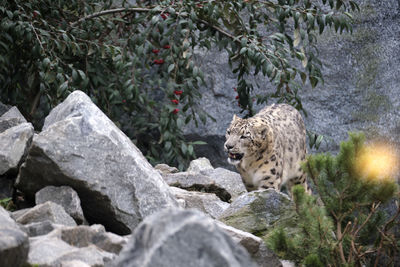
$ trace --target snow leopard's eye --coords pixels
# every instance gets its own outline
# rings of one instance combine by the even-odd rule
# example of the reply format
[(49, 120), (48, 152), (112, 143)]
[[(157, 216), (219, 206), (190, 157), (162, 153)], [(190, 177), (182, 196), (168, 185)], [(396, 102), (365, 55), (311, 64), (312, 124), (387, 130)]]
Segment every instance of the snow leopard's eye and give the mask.
[(231, 131), (229, 130), (227, 130), (226, 133), (228, 135), (230, 135)]
[(243, 135), (239, 138), (242, 139), (247, 139), (249, 137), (244, 135)]

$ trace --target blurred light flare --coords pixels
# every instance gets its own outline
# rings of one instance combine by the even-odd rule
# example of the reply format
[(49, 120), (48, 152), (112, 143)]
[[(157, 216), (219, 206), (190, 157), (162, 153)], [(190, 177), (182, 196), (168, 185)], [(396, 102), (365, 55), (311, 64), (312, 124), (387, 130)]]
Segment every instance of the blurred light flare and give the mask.
[(357, 157), (356, 167), (361, 176), (370, 179), (394, 179), (398, 176), (399, 170), (399, 158), (398, 154), (392, 145), (388, 144), (376, 143), (372, 143), (365, 146), (362, 150)]

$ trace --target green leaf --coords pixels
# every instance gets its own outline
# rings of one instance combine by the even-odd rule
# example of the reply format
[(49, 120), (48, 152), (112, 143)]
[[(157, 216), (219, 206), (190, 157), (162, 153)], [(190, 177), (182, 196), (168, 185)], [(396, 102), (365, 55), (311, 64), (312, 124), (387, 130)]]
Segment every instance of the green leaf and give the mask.
[(175, 65), (176, 64), (170, 64), (168, 68), (168, 73), (170, 73), (173, 69), (174, 71)]

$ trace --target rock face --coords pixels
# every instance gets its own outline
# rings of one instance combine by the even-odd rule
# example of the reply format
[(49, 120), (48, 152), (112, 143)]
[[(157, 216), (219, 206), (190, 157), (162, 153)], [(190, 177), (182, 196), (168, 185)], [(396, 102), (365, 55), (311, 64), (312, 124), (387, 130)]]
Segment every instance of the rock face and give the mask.
[(81, 206), (81, 202), (77, 193), (71, 187), (65, 186), (56, 187), (54, 186), (48, 186), (38, 191), (35, 195), (35, 200), (36, 204), (41, 204), (46, 202), (51, 201), (62, 206), (69, 215), (75, 220), (77, 224), (81, 224), (85, 222), (85, 220)]
[(115, 261), (113, 266), (123, 267), (128, 266), (132, 267), (135, 266), (141, 267), (152, 266), (196, 266), (200, 267), (223, 266), (258, 266), (251, 259), (249, 255), (245, 249), (237, 244), (210, 219), (198, 212), (187, 210), (166, 210), (148, 217), (141, 223), (135, 231), (132, 238)]
[(0, 133), (8, 129), (23, 123), (24, 123), (28, 122), (26, 120), (20, 112), (17, 107), (16, 108), (15, 106), (11, 108), (3, 114), (1, 115), (0, 120)]
[(52, 110), (46, 118), (42, 132), (33, 138), (32, 145), (26, 160), (22, 166), (15, 186), (32, 199), (37, 191), (48, 185), (60, 186), (65, 185), (72, 187), (78, 194), (82, 202), (82, 208), (88, 221), (92, 223), (102, 223), (108, 230), (121, 234), (127, 234), (139, 224), (144, 217), (156, 211), (177, 205), (176, 199), (171, 194), (168, 187), (159, 174), (147, 161), (142, 154), (126, 136), (95, 106), (87, 95), (80, 91), (73, 91), (65, 101)]
[(34, 132), (33, 126), (29, 123), (22, 123), (6, 130), (0, 133), (0, 175), (12, 172), (16, 172), (23, 158), (27, 151), (33, 136)]
[(284, 218), (290, 214), (293, 207), (292, 203), (288, 196), (272, 189), (261, 191), (253, 191), (242, 195), (238, 198), (222, 213), (218, 219), (224, 223), (235, 228), (251, 233), (260, 235), (265, 232), (277, 221)]
[[(308, 116), (303, 116), (307, 129), (326, 136), (325, 141), (321, 146), (321, 151), (337, 151), (339, 142), (347, 138), (347, 132), (362, 130), (366, 132), (370, 138), (379, 137), (384, 137), (398, 143), (400, 139), (400, 96), (399, 92), (400, 76), (400, 4), (398, 0), (359, 0), (361, 11), (354, 14), (355, 21), (353, 34), (345, 33), (341, 35), (328, 31), (318, 38), (318, 47), (320, 59), (324, 65), (323, 72), (325, 83), (313, 89), (308, 85), (298, 91)], [(239, 114), (240, 110), (234, 100), (237, 93), (232, 89), (237, 86), (237, 80), (229, 68), (227, 62), (227, 55), (217, 51), (211, 51), (206, 53), (200, 52), (196, 61), (200, 62), (208, 81), (207, 87), (202, 89), (202, 96), (201, 107), (216, 119), (214, 123), (210, 119), (205, 126), (186, 128), (186, 134), (190, 140), (203, 140), (209, 144), (196, 148), (196, 155), (208, 157), (214, 166), (223, 166), (227, 168), (232, 168), (227, 163), (223, 147), (225, 131), (232, 119), (233, 114)], [(263, 93), (271, 93), (275, 90), (266, 78), (256, 77), (255, 94)], [(263, 107), (255, 106), (256, 112)]]
[(16, 223), (12, 220), (10, 216), (6, 210), (0, 206), (0, 266), (13, 266), (18, 267), (23, 265), (26, 261), (28, 256), (29, 246), (28, 236), (24, 232), (20, 230)]

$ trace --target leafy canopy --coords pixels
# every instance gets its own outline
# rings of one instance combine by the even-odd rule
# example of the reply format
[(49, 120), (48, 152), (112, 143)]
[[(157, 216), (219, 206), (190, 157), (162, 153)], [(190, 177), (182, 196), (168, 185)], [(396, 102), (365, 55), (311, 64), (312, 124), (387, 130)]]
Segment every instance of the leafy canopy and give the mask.
[(30, 0), (2, 0), (0, 7), (0, 101), (19, 106), (27, 118), (39, 125), (48, 111), (74, 90), (79, 89), (87, 93), (100, 108), (117, 123), (134, 141), (153, 163), (164, 162), (182, 166), (188, 159), (194, 156), (193, 143), (185, 142), (182, 131), (183, 127), (191, 121), (205, 121), (208, 115), (201, 107), (200, 86), (205, 86), (205, 75), (195, 58), (198, 51), (218, 48), (227, 52), (229, 56), (228, 62), (237, 78), (237, 98), (240, 107), (251, 115), (253, 111), (252, 93), (253, 85), (249, 78), (259, 73), (276, 86), (276, 92), (257, 96), (258, 103), (267, 103), (271, 97), (287, 102), (302, 110), (302, 105), (297, 93), (300, 87), (295, 81), (309, 82), (313, 87), (323, 81), (316, 46), (317, 36), (330, 27), (339, 32), (351, 31), (351, 12), (359, 8), (353, 0), (295, 0), (173, 1), (136, 1), (134, 6), (124, 1), (98, 0)]

